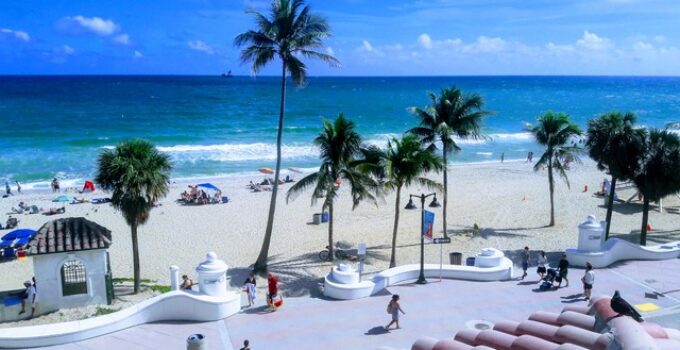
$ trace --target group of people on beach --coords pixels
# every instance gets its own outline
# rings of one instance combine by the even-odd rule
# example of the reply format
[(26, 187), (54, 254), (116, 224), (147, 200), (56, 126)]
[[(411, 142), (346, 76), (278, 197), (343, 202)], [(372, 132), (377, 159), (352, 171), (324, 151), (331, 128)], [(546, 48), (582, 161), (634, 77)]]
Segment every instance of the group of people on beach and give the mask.
[[(262, 182), (255, 183), (251, 180), (246, 187), (254, 192), (271, 191), (273, 189), (269, 186), (273, 186), (274, 182), (274, 179), (264, 178)], [(285, 179), (279, 179), (278, 182), (279, 185), (295, 182), (295, 181), (290, 175), (286, 175)]]
[[(537, 259), (537, 269), (536, 271), (540, 278), (540, 285), (539, 290), (543, 291), (553, 289), (560, 289), (564, 280), (566, 288), (569, 286), (568, 274), (569, 268), (569, 264), (566, 253), (562, 253), (561, 257), (558, 264), (557, 269), (549, 268), (545, 252), (541, 250)], [(581, 279), (583, 286), (583, 294), (586, 301), (590, 300), (595, 277), (592, 264), (588, 261), (585, 265), (585, 270), (584, 275)], [(527, 245), (520, 253), (521, 263), (523, 274), (519, 280), (523, 280), (527, 277), (530, 257), (530, 250)]]
[(221, 203), (222, 193), (220, 189), (216, 190), (214, 195), (210, 196), (205, 190), (201, 189), (196, 185), (188, 185), (189, 191), (182, 192), (181, 196), (181, 200), (186, 204), (198, 204), (200, 205)]

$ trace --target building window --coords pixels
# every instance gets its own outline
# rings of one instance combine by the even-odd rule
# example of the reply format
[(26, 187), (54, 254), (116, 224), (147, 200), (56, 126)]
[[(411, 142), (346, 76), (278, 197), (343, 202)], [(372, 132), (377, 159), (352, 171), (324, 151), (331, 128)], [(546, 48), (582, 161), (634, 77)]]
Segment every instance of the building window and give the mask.
[(85, 267), (79, 260), (69, 260), (62, 266), (61, 270), (62, 288), (63, 296), (82, 294), (87, 294), (87, 279)]

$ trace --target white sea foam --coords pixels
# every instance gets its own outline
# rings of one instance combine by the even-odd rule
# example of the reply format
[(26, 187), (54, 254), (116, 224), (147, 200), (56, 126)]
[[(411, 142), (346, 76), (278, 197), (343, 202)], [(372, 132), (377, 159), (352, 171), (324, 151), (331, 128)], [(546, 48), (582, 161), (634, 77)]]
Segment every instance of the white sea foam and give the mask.
[[(276, 160), (276, 145), (263, 143), (251, 143), (249, 144), (227, 144), (205, 145), (191, 145), (159, 146), (158, 150), (162, 152), (168, 153), (172, 156), (181, 160), (207, 160), (228, 162), (233, 161), (264, 160)], [(294, 159), (318, 157), (318, 151), (316, 147), (310, 144), (297, 144), (285, 145), (282, 146), (282, 157), (285, 159)]]
[(485, 156), (489, 156), (493, 155), (493, 152), (477, 152), (474, 154)]

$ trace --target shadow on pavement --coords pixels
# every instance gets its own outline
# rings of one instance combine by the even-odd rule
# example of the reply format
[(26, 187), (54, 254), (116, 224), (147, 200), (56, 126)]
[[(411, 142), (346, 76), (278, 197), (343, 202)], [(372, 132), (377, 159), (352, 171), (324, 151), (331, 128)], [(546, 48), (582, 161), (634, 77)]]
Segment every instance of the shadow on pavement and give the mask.
[(377, 335), (386, 334), (390, 332), (382, 326), (377, 326), (368, 330), (365, 334), (366, 335)]

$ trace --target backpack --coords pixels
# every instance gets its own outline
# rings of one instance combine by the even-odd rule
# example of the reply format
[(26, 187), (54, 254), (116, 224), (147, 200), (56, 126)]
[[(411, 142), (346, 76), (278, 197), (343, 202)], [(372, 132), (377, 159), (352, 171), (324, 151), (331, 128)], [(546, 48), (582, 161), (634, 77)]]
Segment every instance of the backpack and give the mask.
[(388, 303), (387, 310), (386, 310), (388, 314), (391, 314), (393, 310), (393, 306), (391, 301)]

